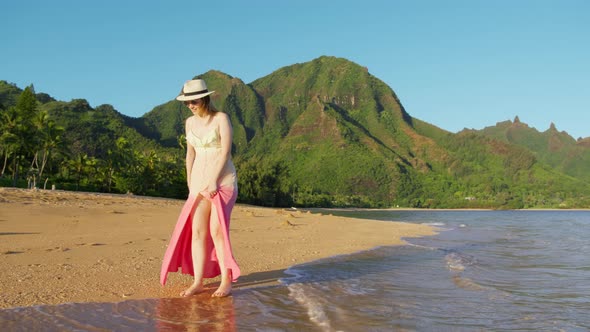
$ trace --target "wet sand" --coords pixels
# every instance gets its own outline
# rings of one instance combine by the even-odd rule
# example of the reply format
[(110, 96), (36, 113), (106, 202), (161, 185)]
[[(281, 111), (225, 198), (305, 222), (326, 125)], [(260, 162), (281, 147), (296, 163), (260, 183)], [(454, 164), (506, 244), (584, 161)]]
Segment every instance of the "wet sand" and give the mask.
[[(159, 285), (160, 264), (170, 236), (184, 202), (179, 200), (120, 195), (0, 188), (0, 308), (75, 302), (115, 302), (131, 299), (175, 297), (193, 281), (190, 276), (172, 272), (165, 288)], [(300, 210), (263, 208), (237, 204), (232, 215), (230, 233), (234, 253), (243, 274), (233, 289), (261, 286), (275, 285), (289, 266), (335, 255), (346, 254), (381, 246), (404, 244), (402, 238), (432, 235), (435, 230), (429, 226), (401, 223), (362, 220), (310, 213)], [(209, 279), (206, 286), (211, 294), (216, 288), (218, 279)]]

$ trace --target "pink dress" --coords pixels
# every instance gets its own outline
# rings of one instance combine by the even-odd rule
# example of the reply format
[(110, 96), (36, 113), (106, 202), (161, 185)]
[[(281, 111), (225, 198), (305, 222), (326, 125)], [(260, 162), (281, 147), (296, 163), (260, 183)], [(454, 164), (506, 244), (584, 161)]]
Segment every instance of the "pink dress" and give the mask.
[[(166, 282), (168, 272), (177, 272), (180, 267), (182, 273), (194, 275), (194, 270), (191, 251), (192, 241), (192, 213), (196, 204), (202, 199), (210, 199), (213, 208), (218, 211), (219, 221), (225, 240), (225, 257), (224, 261), (227, 268), (231, 269), (233, 282), (237, 281), (240, 274), (240, 270), (233, 256), (229, 234), (229, 225), (231, 213), (237, 197), (237, 180), (235, 168), (231, 159), (227, 161), (218, 179), (218, 194), (211, 198), (204, 192), (209, 179), (214, 171), (213, 167), (221, 156), (221, 147), (219, 131), (216, 127), (203, 137), (199, 137), (191, 131), (187, 132), (187, 142), (195, 148), (195, 160), (193, 164), (189, 188), (189, 196), (182, 209), (173, 232), (162, 263), (160, 281), (163, 286)], [(206, 242), (206, 260), (204, 264), (204, 278), (212, 278), (220, 275), (221, 271), (211, 236), (208, 234)]]

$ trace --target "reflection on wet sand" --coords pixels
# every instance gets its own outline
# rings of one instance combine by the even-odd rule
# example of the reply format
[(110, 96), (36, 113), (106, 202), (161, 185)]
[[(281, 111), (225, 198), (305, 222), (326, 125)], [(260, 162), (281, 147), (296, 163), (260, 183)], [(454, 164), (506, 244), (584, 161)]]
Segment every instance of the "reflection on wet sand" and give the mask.
[(56, 305), (25, 307), (0, 310), (0, 326), (7, 331), (56, 331), (73, 330), (96, 331), (112, 330), (121, 331), (236, 331), (233, 297), (211, 299), (210, 294), (204, 293), (187, 298), (170, 298), (139, 300), (132, 300), (116, 303), (71, 303)]
[(186, 298), (170, 298), (158, 299), (155, 318), (157, 331), (236, 331), (234, 303), (232, 297), (220, 298), (211, 298), (207, 292)]

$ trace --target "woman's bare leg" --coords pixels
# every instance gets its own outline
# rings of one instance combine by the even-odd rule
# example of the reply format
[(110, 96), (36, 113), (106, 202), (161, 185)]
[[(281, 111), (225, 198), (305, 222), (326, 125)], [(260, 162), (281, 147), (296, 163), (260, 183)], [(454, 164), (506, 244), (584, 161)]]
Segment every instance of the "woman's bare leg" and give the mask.
[(212, 297), (224, 297), (231, 294), (232, 286), (232, 277), (230, 269), (226, 268), (225, 261), (225, 239), (220, 226), (218, 214), (215, 206), (212, 206), (210, 214), (210, 222), (209, 227), (214, 244), (217, 258), (218, 258), (221, 272), (221, 283), (217, 290), (213, 293)]
[(209, 231), (209, 222), (211, 210), (211, 203), (206, 199), (200, 196), (193, 212), (191, 253), (192, 255), (194, 274), (194, 281), (192, 285), (181, 293), (180, 295), (184, 297), (190, 296), (200, 292), (203, 290), (203, 277), (206, 254), (206, 237)]

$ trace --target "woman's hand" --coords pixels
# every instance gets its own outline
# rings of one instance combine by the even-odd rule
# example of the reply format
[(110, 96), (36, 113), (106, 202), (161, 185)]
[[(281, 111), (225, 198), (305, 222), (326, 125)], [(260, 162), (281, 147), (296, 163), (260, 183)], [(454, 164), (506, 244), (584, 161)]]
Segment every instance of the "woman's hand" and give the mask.
[(218, 190), (217, 183), (210, 183), (207, 187), (206, 191), (208, 192), (210, 197), (213, 198), (216, 194), (217, 196)]

